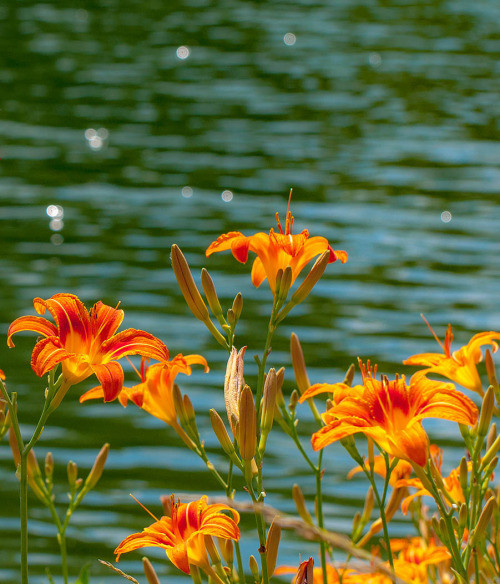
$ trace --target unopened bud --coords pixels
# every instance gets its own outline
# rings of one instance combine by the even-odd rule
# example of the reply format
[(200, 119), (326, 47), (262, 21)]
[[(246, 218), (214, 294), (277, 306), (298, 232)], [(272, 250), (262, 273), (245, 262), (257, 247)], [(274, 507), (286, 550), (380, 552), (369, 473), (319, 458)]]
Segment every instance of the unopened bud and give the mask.
[(354, 380), (355, 369), (355, 365), (351, 364), (348, 369), (344, 378), (343, 383), (349, 386), (352, 386), (353, 378)]
[(85, 482), (85, 489), (90, 490), (95, 487), (102, 475), (109, 451), (110, 448), (109, 443), (105, 443), (101, 449), (96, 458), (93, 466)]
[(299, 396), (300, 398), (298, 391), (294, 388), (290, 397), (290, 403), (289, 407), (290, 411), (294, 411), (299, 401)]
[(67, 467), (67, 471), (68, 483), (71, 489), (75, 488), (76, 479), (77, 481), (78, 468), (76, 463), (72, 461), (69, 461)]
[(462, 457), (459, 468), (459, 480), (462, 491), (465, 497), (467, 491), (468, 485), (468, 464), (466, 458)]
[(249, 386), (245, 385), (239, 398), (239, 439), (238, 439), (241, 458), (245, 461), (251, 461), (255, 454), (256, 446), (256, 412), (252, 392)]
[(497, 432), (496, 423), (493, 423), (490, 427), (488, 434), (486, 445), (486, 450), (490, 450), (489, 449), (495, 440), (497, 436)]
[(212, 312), (217, 319), (221, 325), (225, 323), (224, 317), (218, 296), (212, 279), (208, 271), (204, 267), (201, 272), (201, 281), (202, 285), (207, 301)]
[(284, 382), (285, 368), (286, 367), (281, 367), (276, 373), (277, 383), (277, 387), (278, 391), (281, 390)]
[(268, 371), (264, 385), (262, 402), (261, 423), (261, 433), (267, 435), (271, 430), (273, 423), (277, 392), (277, 381), (275, 369), (273, 368)]
[(228, 309), (226, 319), (230, 326), (230, 328), (234, 328), (236, 321), (235, 315), (233, 309), (231, 308), (232, 309)]
[(440, 538), (442, 542), (446, 544), (449, 540), (445, 518), (441, 517), (439, 519)]
[(218, 542), (220, 551), (223, 558), (228, 565), (232, 565), (233, 561), (233, 545), (232, 540), (222, 539), (224, 538), (218, 538)]
[(292, 584), (311, 584), (313, 581), (314, 559), (311, 556), (308, 560), (301, 563)]
[(482, 484), (487, 485), (494, 471), (496, 466), (498, 463), (498, 456), (497, 456), (493, 458), (493, 460), (485, 467), (484, 472), (484, 480)]
[(493, 459), (496, 455), (500, 449), (500, 434), (488, 449), (482, 459), (481, 468), (484, 469)]
[(232, 458), (236, 455), (235, 451), (234, 446), (229, 436), (223, 421), (215, 409), (210, 409), (209, 411), (212, 427), (215, 434), (222, 448), (226, 454)]
[(187, 395), (183, 395), (183, 402), (186, 422), (189, 426), (196, 422), (195, 421), (195, 413), (194, 408), (191, 401)]
[(472, 548), (480, 539), (482, 539), (487, 536), (486, 530), (487, 528), (493, 513), (496, 509), (496, 502), (495, 497), (491, 497), (486, 503), (480, 515), (479, 519), (475, 528), (472, 532), (470, 537), (469, 544)]
[(490, 384), (484, 396), (479, 418), (477, 429), (478, 438), (482, 441), (483, 438), (487, 435), (492, 416), (493, 414), (495, 397), (493, 388)]
[(362, 524), (362, 518), (361, 514), (358, 510), (353, 517), (352, 532), (352, 536), (353, 540), (357, 540), (358, 537), (363, 527)]
[(194, 281), (191, 271), (183, 253), (175, 243), (171, 249), (171, 258), (173, 270), (181, 291), (190, 309), (195, 317), (205, 323), (209, 318), (208, 310)]
[(292, 488), (292, 496), (296, 506), (297, 511), (302, 520), (309, 525), (313, 525), (313, 521), (311, 516), (307, 509), (305, 498), (301, 489), (298, 484), (294, 484)]
[(432, 527), (433, 530), (436, 536), (443, 541), (443, 539), (439, 522), (436, 516), (433, 516), (431, 521)]
[(172, 513), (172, 509), (174, 502), (173, 494), (172, 496), (163, 495), (160, 498), (164, 512), (165, 517), (166, 516), (171, 517)]
[(323, 274), (329, 261), (331, 251), (327, 250), (318, 258), (309, 272), (299, 287), (292, 296), (290, 301), (293, 305), (297, 305), (305, 299), (311, 291), (314, 286), (319, 280)]
[(149, 584), (161, 584), (158, 577), (150, 561), (147, 557), (143, 557), (142, 560), (144, 572), (147, 580)]
[(186, 424), (186, 411), (185, 413), (183, 398), (180, 390), (177, 384), (174, 384), (172, 391), (172, 396), (174, 404), (174, 408), (178, 417), (182, 424)]
[(283, 272), (283, 273), (279, 287), (279, 291), (277, 291), (278, 296), (277, 297), (277, 304), (282, 305), (286, 301), (292, 282), (292, 268), (288, 265)]
[(361, 519), (363, 524), (366, 525), (370, 519), (374, 506), (374, 494), (373, 489), (371, 486), (368, 490), (365, 500), (365, 503)]
[(498, 379), (496, 373), (495, 367), (490, 349), (486, 349), (485, 354), (485, 364), (489, 382), (497, 393), (500, 389)]
[(53, 456), (51, 452), (47, 452), (45, 459), (45, 477), (49, 482), (53, 479), (52, 478), (54, 467), (54, 461)]
[(276, 565), (276, 563), (281, 534), (281, 528), (279, 524), (273, 519), (267, 535), (266, 544), (267, 566), (269, 578), (273, 575)]
[(260, 581), (259, 570), (257, 562), (254, 556), (252, 554), (249, 558), (249, 565), (250, 571), (256, 583)]
[(308, 376), (304, 357), (301, 345), (298, 336), (294, 333), (292, 333), (290, 346), (291, 352), (291, 357), (297, 388), (301, 394), (311, 386)]
[(243, 307), (243, 298), (241, 294), (242, 293), (238, 293), (235, 298), (233, 302), (232, 309), (234, 315), (235, 323), (237, 323), (241, 315)]
[(463, 531), (467, 525), (468, 515), (467, 505), (464, 502), (460, 507), (458, 518), (459, 527), (462, 532), (464, 532)]
[[(45, 490), (40, 469), (33, 448), (28, 453), (26, 462), (28, 483), (34, 494), (40, 501), (45, 502), (46, 500)], [(16, 467), (16, 476), (20, 481), (20, 475), (17, 471), (20, 470), (21, 457), (13, 428), (9, 428), (9, 442)]]
[(224, 399), (229, 423), (234, 436), (237, 437), (236, 428), (239, 418), (239, 400), (241, 391), (244, 385), (244, 358), (246, 346), (238, 351), (233, 346), (227, 364), (224, 385)]

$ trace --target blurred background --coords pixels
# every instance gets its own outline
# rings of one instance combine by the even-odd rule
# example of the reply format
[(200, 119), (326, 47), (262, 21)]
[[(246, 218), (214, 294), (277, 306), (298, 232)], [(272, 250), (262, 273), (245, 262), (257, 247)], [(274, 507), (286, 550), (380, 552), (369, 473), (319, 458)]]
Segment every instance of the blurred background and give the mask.
[[(494, 0), (365, 1), (359, 0), (266, 2), (234, 0), (39, 2), (10, 0), (0, 5), (0, 246), (0, 328), (3, 335), (14, 317), (33, 313), (32, 298), (62, 291), (75, 293), (90, 307), (97, 299), (125, 309), (124, 327), (144, 328), (163, 339), (173, 354), (201, 353), (210, 361), (211, 372), (177, 379), (199, 412), (199, 425), (215, 463), (221, 462), (206, 414), (210, 406), (223, 411), (222, 386), (226, 355), (189, 311), (176, 286), (168, 255), (174, 241), (184, 250), (198, 280), (201, 267), (209, 268), (226, 309), (240, 290), (245, 303), (236, 343), (248, 345), (247, 382), (255, 382), (254, 354), (262, 350), (272, 297), (266, 283), (258, 290), (250, 286), (250, 270), (225, 253), (204, 258), (204, 250), (220, 234), (234, 229), (249, 234), (274, 227), (274, 212), (284, 215), (290, 187), (296, 232), (306, 228), (349, 253), (348, 264), (332, 264), (310, 298), (291, 314), (276, 334), (270, 365), (289, 365), (289, 333), (299, 333), (313, 381), (339, 382), (355, 357), (372, 358), (385, 373), (406, 372), (400, 361), (412, 354), (439, 349), (419, 315), (423, 311), (441, 338), (449, 321), (454, 325), (457, 349), (477, 331), (500, 329), (498, 305), (500, 148), (500, 5)], [(159, 495), (172, 493), (217, 494), (218, 489), (194, 454), (186, 453), (173, 432), (138, 408), (96, 403), (78, 404), (78, 395), (95, 384), (92, 378), (72, 389), (50, 421), (36, 450), (40, 458), (53, 451), (62, 511), (67, 460), (76, 460), (84, 477), (104, 441), (112, 444), (103, 480), (75, 514), (67, 537), (73, 578), (84, 563), (91, 562), (93, 582), (118, 583), (124, 581), (97, 563), (96, 558), (112, 560), (112, 551), (123, 537), (148, 525), (151, 520), (129, 496), (130, 492), (160, 515)], [(345, 474), (353, 465), (337, 444), (327, 449), (325, 483), (327, 527), (348, 532), (354, 512), (362, 505), (367, 486), (361, 478), (345, 482)], [(19, 335), (14, 350), (1, 349), (0, 362), (10, 389), (18, 391), (23, 429), (29, 433), (41, 410), (44, 384), (28, 367), (35, 335)], [(18, 583), (17, 481), (6, 440), (0, 446), (0, 582)], [(310, 500), (315, 481), (279, 428), (269, 440), (268, 503), (292, 513), (290, 489), (295, 476)], [(46, 582), (45, 567), (59, 575), (59, 556), (49, 513), (32, 497), (30, 554), (32, 584)], [(447, 446), (444, 469), (457, 465), (461, 455), (454, 424), (426, 422), (432, 438)], [(315, 547), (289, 535), (282, 545), (278, 563), (297, 565), (299, 556), (315, 555)], [(146, 550), (165, 581), (182, 581), (161, 550)], [(257, 550), (250, 518), (243, 517), (245, 557)], [(119, 567), (138, 577), (141, 552), (124, 556)], [(301, 427), (306, 444), (313, 427), (305, 409)], [(398, 517), (395, 533), (412, 533)], [(288, 393), (295, 386), (289, 369), (284, 388)]]

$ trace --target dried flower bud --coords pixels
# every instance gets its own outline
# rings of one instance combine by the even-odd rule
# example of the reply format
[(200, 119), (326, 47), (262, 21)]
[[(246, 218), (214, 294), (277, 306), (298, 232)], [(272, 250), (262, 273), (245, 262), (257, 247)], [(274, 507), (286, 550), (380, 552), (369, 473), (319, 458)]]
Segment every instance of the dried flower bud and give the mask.
[(171, 517), (172, 513), (172, 509), (174, 502), (174, 500), (172, 496), (163, 495), (160, 498), (163, 508), (165, 517), (166, 516)]
[(299, 287), (292, 296), (290, 302), (294, 305), (301, 303), (306, 298), (323, 274), (329, 261), (331, 251), (327, 250), (318, 258), (309, 272)]
[(255, 455), (257, 435), (256, 434), (256, 412), (252, 392), (249, 386), (245, 385), (241, 393), (239, 400), (239, 421), (238, 440), (241, 458), (245, 461), (251, 461)]
[(301, 489), (298, 484), (294, 484), (292, 488), (292, 496), (296, 506), (297, 511), (302, 520), (310, 525), (313, 525), (313, 521), (311, 516), (307, 509), (305, 498)]
[(208, 271), (204, 267), (201, 272), (201, 281), (202, 285), (207, 301), (212, 312), (217, 319), (221, 324), (225, 324), (225, 322), (222, 310), (218, 296), (212, 279)]
[(281, 528), (279, 524), (273, 519), (267, 535), (266, 544), (267, 563), (268, 573), (269, 577), (272, 577), (276, 566), (276, 563), (281, 534)]
[(150, 561), (147, 557), (143, 557), (142, 560), (144, 572), (147, 580), (149, 584), (161, 584), (158, 577)]
[(311, 556), (308, 560), (301, 563), (292, 584), (311, 584), (313, 581), (313, 575), (314, 561)]
[(93, 466), (85, 482), (85, 489), (90, 490), (95, 487), (102, 475), (109, 451), (110, 448), (109, 443), (105, 443), (101, 449), (96, 458)]
[(244, 355), (247, 347), (243, 347), (239, 352), (233, 346), (227, 364), (224, 386), (224, 399), (229, 423), (234, 436), (237, 437), (236, 428), (239, 418), (239, 397), (244, 384), (243, 369), (244, 371)]
[(298, 336), (294, 333), (291, 334), (291, 357), (297, 388), (301, 394), (311, 386), (308, 376), (302, 349)]

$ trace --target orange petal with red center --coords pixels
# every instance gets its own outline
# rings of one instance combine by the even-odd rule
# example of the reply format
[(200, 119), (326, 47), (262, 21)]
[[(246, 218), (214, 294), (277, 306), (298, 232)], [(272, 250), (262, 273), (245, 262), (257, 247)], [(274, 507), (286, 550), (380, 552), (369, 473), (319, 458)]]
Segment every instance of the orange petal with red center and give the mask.
[[(35, 298), (33, 302), (36, 310), (40, 314), (44, 314), (46, 309), (48, 309), (55, 321), (58, 329), (58, 335), (63, 345), (65, 345), (67, 340), (74, 340), (75, 335), (79, 338), (80, 342), (86, 347), (90, 339), (90, 321), (88, 311), (78, 297), (72, 294), (61, 293), (53, 296), (46, 301), (40, 298)], [(81, 350), (82, 354), (87, 350)]]
[(333, 420), (324, 427), (312, 435), (311, 443), (314, 450), (319, 450), (332, 443), (346, 437), (360, 432), (364, 432), (367, 427), (366, 421), (361, 419), (356, 419), (353, 417), (350, 421), (355, 420), (356, 424), (349, 423), (345, 420)]
[(11, 339), (12, 335), (18, 332), (25, 331), (31, 331), (43, 335), (44, 337), (57, 336), (58, 332), (56, 326), (46, 319), (38, 316), (22, 316), (13, 321), (8, 330), (8, 334), (7, 343), (9, 347), (14, 347), (14, 344)]
[(452, 384), (443, 383), (419, 377), (414, 381), (413, 376), (410, 385), (410, 393), (418, 398), (419, 395), (423, 396), (423, 402), (416, 413), (415, 419), (421, 419), (430, 417), (450, 420), (461, 424), (474, 425), (478, 417), (478, 409), (472, 400), (454, 388)]
[(92, 364), (91, 367), (96, 376), (101, 384), (105, 403), (114, 400), (119, 394), (123, 387), (124, 375), (121, 365), (115, 361), (111, 361), (104, 364)]
[[(315, 236), (308, 239), (304, 240), (302, 249), (299, 254), (296, 255), (291, 265), (296, 277), (302, 270), (312, 259), (326, 251), (331, 249), (327, 239), (319, 236)], [(336, 257), (330, 254), (329, 262), (335, 261)]]
[(115, 334), (123, 320), (124, 316), (124, 311), (106, 305), (99, 301), (93, 307), (90, 312), (91, 332), (92, 338), (100, 344)]
[(420, 423), (416, 422), (399, 432), (387, 435), (387, 441), (392, 447), (390, 453), (399, 458), (407, 459), (423, 467), (427, 462), (429, 454), (429, 439), (425, 431)]
[(166, 551), (169, 558), (172, 563), (179, 569), (188, 575), (190, 573), (188, 553), (187, 549), (187, 545), (184, 541), (172, 547), (169, 547)]
[(233, 520), (223, 514), (212, 517), (208, 520), (203, 522), (200, 532), (206, 535), (210, 535), (224, 539), (232, 539), (238, 541), (240, 538), (240, 530)]
[(138, 354), (143, 356), (152, 358), (159, 361), (167, 361), (169, 356), (167, 347), (158, 339), (149, 333), (131, 328), (121, 332), (102, 343), (99, 352), (103, 359), (110, 360), (118, 359), (127, 355), (134, 355)]
[(118, 563), (121, 554), (130, 552), (143, 547), (160, 547), (168, 550), (173, 544), (173, 536), (170, 540), (163, 533), (154, 532), (142, 531), (144, 532), (132, 534), (122, 541), (113, 552), (116, 556), (116, 560)]
[(31, 365), (35, 373), (40, 377), (44, 375), (54, 368), (59, 363), (71, 357), (75, 357), (75, 354), (69, 352), (61, 346), (59, 338), (54, 336), (39, 341), (34, 347), (31, 359)]

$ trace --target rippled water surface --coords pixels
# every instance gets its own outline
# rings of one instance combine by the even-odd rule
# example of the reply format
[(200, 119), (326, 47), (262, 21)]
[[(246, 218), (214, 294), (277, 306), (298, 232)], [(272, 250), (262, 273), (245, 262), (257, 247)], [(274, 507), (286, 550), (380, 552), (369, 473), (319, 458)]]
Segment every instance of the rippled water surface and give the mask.
[[(448, 321), (454, 324), (458, 347), (480, 330), (500, 329), (498, 302), (500, 256), (499, 233), (500, 134), (499, 121), (500, 6), (495, 0), (398, 2), (350, 0), (332, 2), (154, 1), (33, 2), (29, 0), (0, 5), (0, 239), (0, 325), (3, 335), (12, 319), (32, 312), (32, 298), (64, 291), (75, 293), (89, 305), (99, 299), (125, 309), (125, 326), (145, 329), (163, 338), (172, 353), (202, 353), (209, 360), (212, 372), (178, 380), (199, 411), (199, 426), (216, 463), (221, 462), (206, 413), (211, 406), (223, 410), (222, 385), (225, 355), (189, 312), (176, 287), (168, 255), (174, 241), (183, 248), (197, 275), (207, 265), (227, 307), (240, 289), (246, 302), (237, 342), (248, 345), (247, 381), (254, 381), (255, 367), (251, 356), (262, 348), (270, 305), (269, 288), (252, 289), (248, 270), (225, 253), (206, 258), (203, 251), (218, 234), (235, 229), (248, 234), (272, 227), (276, 210), (284, 214), (288, 192), (292, 186), (296, 230), (307, 228), (349, 252), (349, 263), (331, 265), (312, 296), (278, 329), (269, 363), (289, 365), (288, 347), (291, 330), (300, 334), (313, 381), (338, 381), (356, 356), (373, 358), (384, 372), (404, 371), (401, 360), (414, 353), (438, 349), (418, 314), (423, 312), (442, 336)], [(68, 542), (72, 573), (89, 560), (96, 582), (123, 582), (95, 562), (96, 557), (111, 560), (113, 549), (124, 536), (145, 526), (149, 519), (129, 497), (130, 491), (159, 514), (159, 496), (170, 492), (218, 494), (217, 485), (203, 472), (203, 466), (161, 422), (130, 406), (77, 403), (78, 393), (93, 386), (90, 380), (72, 389), (44, 432), (36, 453), (54, 452), (57, 480), (64, 485), (66, 461), (74, 459), (85, 474), (102, 443), (111, 442), (111, 452), (103, 480), (74, 516)], [(0, 447), (0, 582), (18, 583), (17, 482), (6, 441)], [(325, 481), (327, 525), (334, 530), (346, 530), (366, 491), (363, 481), (342, 482), (351, 463), (337, 446), (328, 448)], [(267, 488), (269, 503), (291, 513), (290, 487), (294, 476), (312, 497), (315, 482), (279, 429), (270, 440)], [(20, 335), (14, 350), (1, 349), (0, 359), (11, 390), (18, 390), (23, 428), (28, 433), (41, 408), (43, 385), (27, 366), (34, 338)], [(34, 583), (45, 582), (45, 565), (58, 575), (57, 545), (47, 511), (31, 501), (31, 572)], [(448, 468), (461, 456), (453, 424), (427, 424), (430, 434), (449, 446)], [(298, 554), (315, 550), (289, 537), (281, 549), (280, 563), (297, 563)], [(165, 580), (181, 580), (162, 553), (151, 552)], [(257, 552), (249, 518), (243, 518), (245, 556)], [(125, 571), (140, 575), (139, 554), (131, 554), (119, 563)], [(312, 428), (309, 418), (301, 425), (305, 443)], [(294, 388), (290, 373), (284, 389)]]

